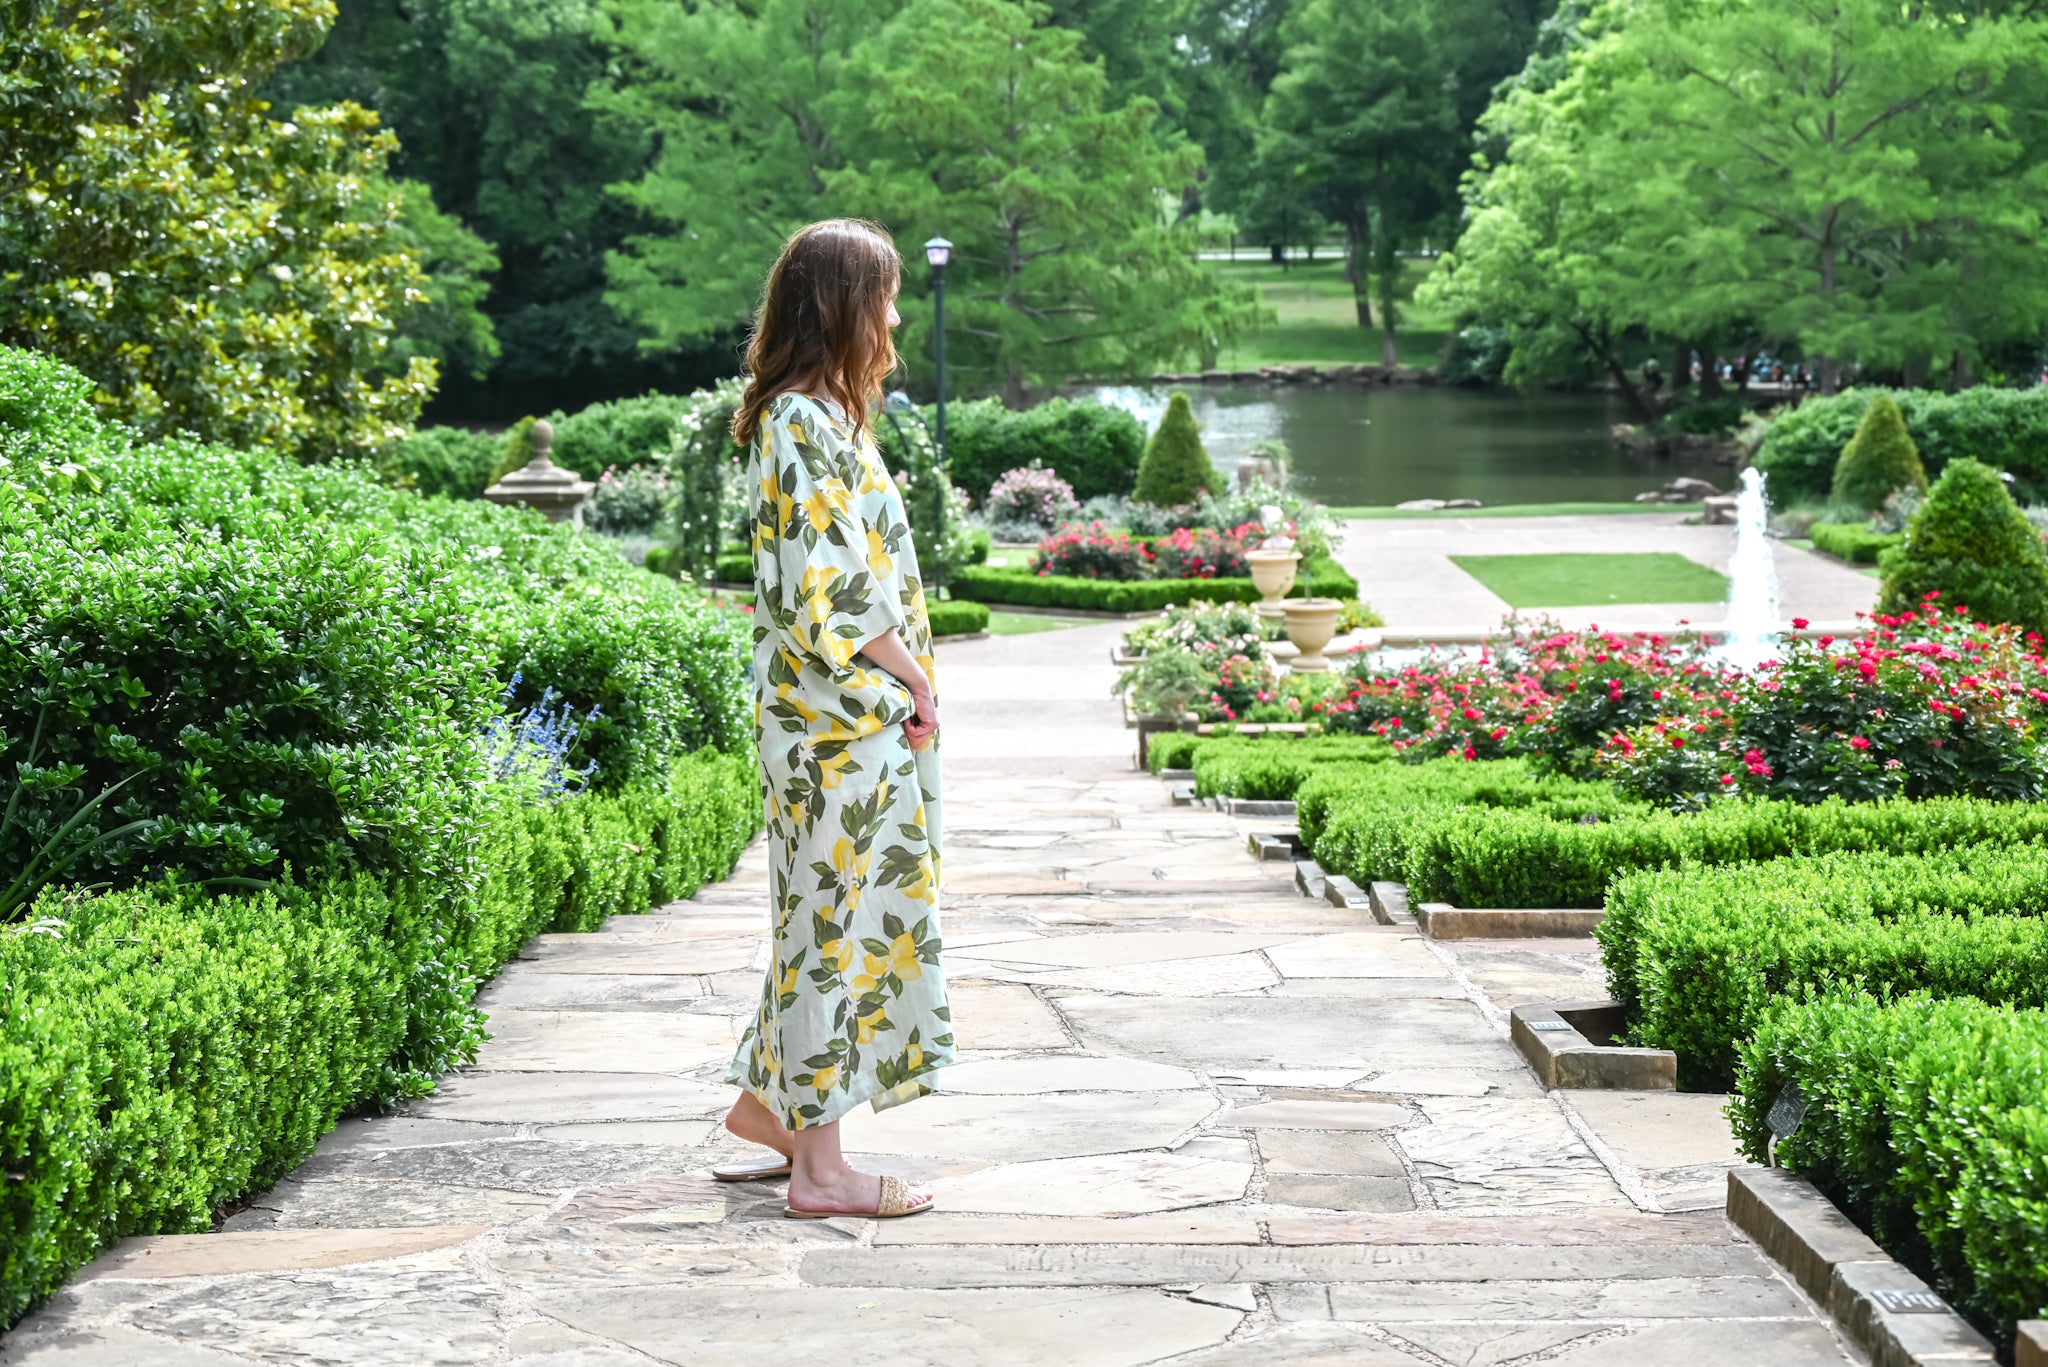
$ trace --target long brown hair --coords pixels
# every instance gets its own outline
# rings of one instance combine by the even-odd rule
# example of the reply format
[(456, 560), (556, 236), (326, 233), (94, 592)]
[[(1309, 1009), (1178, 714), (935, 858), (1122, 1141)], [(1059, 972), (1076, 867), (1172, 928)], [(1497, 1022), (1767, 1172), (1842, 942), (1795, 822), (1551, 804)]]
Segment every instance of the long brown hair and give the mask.
[(886, 316), (900, 279), (900, 261), (889, 232), (871, 221), (841, 218), (812, 223), (791, 236), (770, 271), (745, 357), (749, 378), (732, 422), (733, 440), (742, 447), (752, 444), (771, 399), (801, 382), (816, 382), (840, 406), (859, 433), (867, 423), (870, 404), (880, 395), (883, 379), (899, 365)]

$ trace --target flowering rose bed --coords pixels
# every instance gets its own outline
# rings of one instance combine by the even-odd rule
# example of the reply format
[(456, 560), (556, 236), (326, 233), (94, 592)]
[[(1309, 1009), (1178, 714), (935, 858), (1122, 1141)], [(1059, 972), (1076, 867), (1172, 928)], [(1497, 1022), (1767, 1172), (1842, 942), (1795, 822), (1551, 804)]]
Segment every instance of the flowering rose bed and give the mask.
[(1833, 794), (1853, 801), (1958, 794), (2029, 800), (2042, 796), (2048, 770), (2041, 722), (2048, 717), (2048, 668), (2037, 637), (1977, 622), (1930, 599), (1916, 612), (1877, 618), (1866, 636), (1789, 640), (1781, 658), (1748, 675), (1719, 665), (1696, 637), (1520, 629), (1470, 661), (1449, 660), (1376, 673), (1369, 655), (1356, 658), (1335, 691), (1305, 709), (1331, 729), (1383, 735), (1402, 751), (1472, 760), (1527, 755), (1540, 769), (1585, 778), (1606, 777), (1627, 795), (1684, 809), (1733, 793), (1812, 803)]
[(1182, 527), (1155, 538), (1137, 538), (1105, 528), (1099, 521), (1083, 525), (1067, 525), (1041, 543), (1031, 562), (1032, 571), (1041, 577), (1057, 575), (1112, 580), (1248, 578), (1250, 569), (1244, 553), (1263, 544), (1270, 533), (1255, 521), (1222, 530)]

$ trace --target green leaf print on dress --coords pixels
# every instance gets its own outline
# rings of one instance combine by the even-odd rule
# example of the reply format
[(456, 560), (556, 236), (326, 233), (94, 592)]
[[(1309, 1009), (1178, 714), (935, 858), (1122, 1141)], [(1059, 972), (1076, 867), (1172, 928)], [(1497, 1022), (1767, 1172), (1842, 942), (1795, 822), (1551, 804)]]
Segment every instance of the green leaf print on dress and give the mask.
[(887, 674), (857, 661), (858, 648), (884, 631), (896, 630), (929, 676), (934, 665), (925, 600), (903, 502), (870, 440), (856, 440), (836, 406), (785, 394), (771, 403), (751, 453), (751, 543), (756, 579), (754, 654), (756, 726), (766, 803), (772, 901), (773, 956), (756, 1018), (745, 1034), (726, 1079), (749, 1090), (792, 1129), (831, 1123), (865, 1100), (878, 1110), (926, 1094), (955, 1052), (943, 976), (938, 915), (940, 800), (938, 743), (912, 753), (900, 726), (914, 712), (907, 690)]

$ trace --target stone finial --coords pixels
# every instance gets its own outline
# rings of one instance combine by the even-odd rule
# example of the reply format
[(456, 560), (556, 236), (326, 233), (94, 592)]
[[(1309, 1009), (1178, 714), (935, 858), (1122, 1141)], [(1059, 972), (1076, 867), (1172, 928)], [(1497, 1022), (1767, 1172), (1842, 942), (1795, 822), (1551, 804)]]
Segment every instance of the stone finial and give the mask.
[(553, 465), (550, 454), (554, 435), (552, 424), (546, 419), (535, 420), (528, 439), (533, 453), (527, 464), (484, 491), (484, 498), (501, 505), (516, 504), (540, 509), (552, 522), (570, 522), (580, 528), (582, 524), (582, 507), (596, 486), (570, 470)]

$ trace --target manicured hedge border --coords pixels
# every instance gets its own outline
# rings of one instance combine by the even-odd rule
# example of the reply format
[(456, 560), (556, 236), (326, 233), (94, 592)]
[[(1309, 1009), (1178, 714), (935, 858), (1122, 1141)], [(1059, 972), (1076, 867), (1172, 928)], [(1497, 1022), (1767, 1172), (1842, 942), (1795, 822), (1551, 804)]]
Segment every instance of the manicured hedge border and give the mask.
[[(1927, 1279), (1953, 1306), (1984, 1329), (2010, 1355), (2017, 1320), (2048, 1317), (2048, 1015), (1964, 999), (1911, 998), (1887, 1006), (1869, 998), (1842, 995), (1779, 1008), (1743, 1046), (1743, 1076), (1729, 1110), (1745, 1154), (1759, 1163), (1770, 1157), (1808, 1177), (1894, 1256)], [(1766, 1114), (1787, 1083), (1796, 1083), (1807, 1107), (1796, 1129), (1770, 1152)]]
[[(592, 929), (607, 917), (686, 895), (727, 873), (757, 826), (761, 806), (752, 756), (701, 752), (677, 763), (666, 786), (576, 796), (542, 808), (506, 801), (480, 823), (481, 880), (453, 925), (428, 916), (446, 898), (365, 876), (270, 894), (205, 897), (152, 885), (92, 897), (46, 895), (26, 926), (0, 928), (0, 1199), (0, 1325), (11, 1323), (111, 1241), (130, 1234), (205, 1231), (221, 1204), (269, 1184), (297, 1163), (345, 1110), (414, 1081), (390, 1076), (387, 1063), (406, 1036), (418, 1004), (408, 1000), (429, 956), (455, 957), (469, 993), (537, 929)], [(471, 1008), (464, 1050), (471, 1056), (480, 1031)]]
[(987, 630), (990, 618), (989, 609), (983, 604), (961, 600), (941, 600), (928, 603), (928, 615), (931, 634), (935, 637), (971, 634)]
[(1980, 843), (2009, 845), (2048, 842), (2048, 805), (1956, 797), (1849, 804), (1833, 798), (1817, 804), (1729, 801), (1683, 816), (1628, 803), (1609, 812), (1588, 809), (1600, 819), (1590, 825), (1563, 811), (1467, 809), (1397, 816), (1406, 826), (1405, 880), (1415, 901), (1444, 901), (1467, 907), (1590, 907), (1600, 905), (1611, 882), (1619, 873), (1692, 864), (1724, 865), (1839, 851), (1923, 852)]
[(1739, 1048), (1773, 1005), (1845, 982), (1888, 996), (1921, 990), (2028, 1006), (2048, 1005), (2048, 924), (2039, 914), (2048, 903), (2048, 849), (1978, 846), (1929, 854), (1858, 853), (1639, 874), (1619, 878), (1607, 898), (1608, 917), (1598, 931), (1613, 993), (1629, 1012), (1633, 1043), (1677, 1050), (1682, 1085), (1723, 1091), (1735, 1077)]
[(1882, 550), (1900, 543), (1901, 533), (1880, 533), (1863, 524), (1817, 522), (1810, 527), (1809, 535), (1816, 549), (1850, 563), (1875, 565)]
[[(1027, 571), (972, 566), (955, 572), (949, 585), (954, 596), (983, 602), (1110, 612), (1148, 612), (1192, 602), (1257, 602), (1262, 596), (1250, 579), (1108, 581), (1069, 576), (1039, 576)], [(1323, 562), (1299, 577), (1292, 595), (1352, 599), (1358, 595), (1357, 581), (1333, 562)]]
[(1302, 784), (1313, 775), (1331, 769), (1363, 773), (1394, 758), (1391, 746), (1381, 738), (1345, 736), (1296, 738), (1286, 737), (1224, 737), (1201, 740), (1190, 757), (1197, 797), (1226, 796), (1250, 800), (1293, 800)]
[(1363, 883), (1377, 880), (1406, 881), (1410, 875), (1412, 842), (1433, 823), (1465, 809), (1490, 816), (1526, 812), (1549, 824), (1592, 816), (1603, 819), (1650, 810), (1643, 803), (1616, 795), (1608, 785), (1533, 773), (1522, 759), (1491, 761), (1438, 760), (1368, 772), (1327, 769), (1310, 777), (1297, 791), (1297, 824), (1323, 867)]

